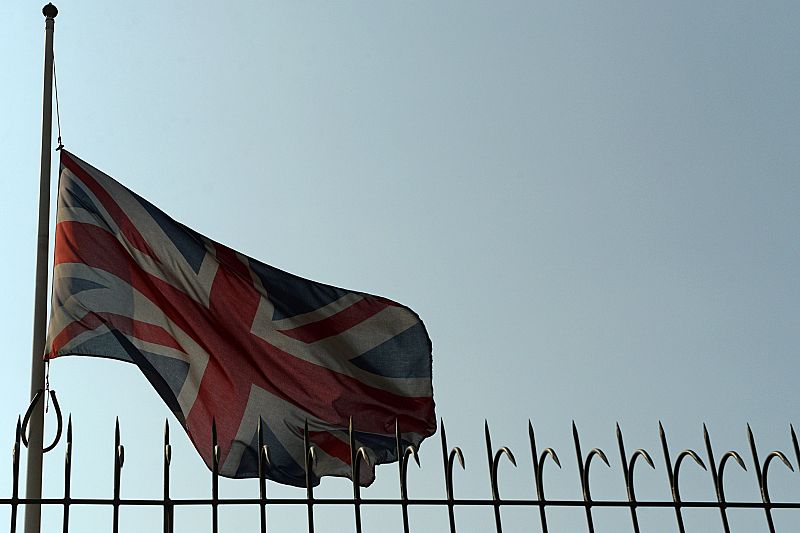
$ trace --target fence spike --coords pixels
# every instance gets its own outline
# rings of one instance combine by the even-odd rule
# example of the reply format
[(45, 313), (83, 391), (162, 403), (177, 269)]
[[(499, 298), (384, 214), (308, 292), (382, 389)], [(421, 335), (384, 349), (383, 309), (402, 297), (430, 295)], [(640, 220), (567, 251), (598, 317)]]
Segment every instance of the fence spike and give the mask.
[(452, 471), (453, 457), (453, 452), (449, 452), (445, 426), (443, 418), (440, 418), (441, 433), (440, 435), (445, 481), (445, 486), (447, 498), (448, 516), (449, 521), (450, 533), (456, 533), (456, 525), (454, 511), (454, 495)]
[(69, 526), (71, 495), (71, 481), (72, 459), (72, 444), (73, 440), (72, 423), (71, 413), (68, 417), (68, 421), (66, 435), (66, 440), (64, 464), (64, 489), (63, 508), (62, 533), (68, 533)]
[(313, 504), (314, 500), (313, 489), (313, 467), (316, 460), (314, 449), (310, 442), (308, 419), (305, 419), (303, 429), (304, 455), (304, 461), (306, 488), (307, 511), (308, 529), (308, 533), (314, 533), (314, 525)]
[(412, 455), (419, 467), (420, 465), (419, 458), (416, 449), (411, 445), (406, 446), (405, 450), (401, 450), (402, 444), (399, 422), (396, 417), (395, 424), (396, 450), (398, 459), (401, 506), (404, 533), (409, 533), (409, 528), (410, 530), (408, 511), (407, 477), (408, 463), (409, 456)]
[(538, 504), (540, 519), (540, 523), (543, 533), (548, 533), (548, 529), (546, 513), (546, 507), (543, 480), (543, 475), (544, 451), (540, 460), (538, 457), (538, 453), (535, 436), (535, 432), (531, 420), (528, 418), (528, 434), (533, 466), (534, 480)]
[(765, 506), (764, 509), (767, 522), (770, 533), (775, 533), (774, 523), (769, 505), (769, 495), (763, 480), (763, 474), (755, 440), (750, 424), (748, 423), (746, 427), (747, 438), (753, 460), (755, 474), (763, 502)]
[(12, 491), (11, 510), (10, 523), (11, 533), (16, 533), (16, 529), (19, 501), (19, 471), (22, 429), (22, 418), (18, 416), (16, 425), (15, 436), (15, 441), (12, 450)]
[(719, 509), (724, 533), (730, 533), (730, 528), (725, 503), (724, 490), (720, 482), (719, 470), (716, 464), (711, 443), (710, 436), (706, 423), (703, 423), (703, 438), (708, 456), (709, 464), (709, 470), (711, 474), (717, 500), (720, 505)]
[(500, 456), (506, 455), (515, 467), (516, 461), (510, 450), (506, 447), (502, 447), (495, 453), (493, 450), (490, 432), (487, 419), (484, 426), (487, 454), (492, 498), (494, 503), (493, 508), (494, 508), (495, 524), (497, 533), (502, 533), (502, 523), (500, 509), (500, 499), (498, 483), (498, 468)]
[(114, 486), (112, 528), (113, 533), (118, 533), (119, 529), (120, 491), (121, 493), (121, 473), (124, 463), (124, 448), (121, 443), (121, 439), (119, 417), (115, 418), (115, 437), (114, 470)]
[(264, 437), (263, 418), (259, 415), (256, 429), (257, 437), (257, 457), (258, 467), (259, 489), (259, 501), (260, 533), (266, 533), (267, 529), (267, 522), (266, 505), (267, 501), (266, 482), (266, 468), (269, 461), (268, 452), (268, 446), (264, 444)]
[[(584, 507), (589, 533), (594, 533), (594, 526), (593, 522), (591, 498), (589, 486), (588, 463), (584, 463), (581, 447), (579, 433), (574, 419), (572, 422), (572, 431), (576, 454), (578, 469), (579, 469), (581, 486), (584, 502)], [(590, 459), (592, 455), (590, 452)]]
[(799, 471), (800, 471), (800, 445), (798, 444), (798, 440), (793, 424), (790, 423), (790, 434), (792, 442), (793, 449), (795, 453), (795, 457), (797, 462)]
[(643, 449), (638, 449), (633, 452), (629, 463), (625, 448), (623, 435), (619, 422), (616, 425), (616, 433), (626, 491), (630, 505), (632, 525), (635, 533), (639, 533), (640, 529), (637, 511), (634, 476), (636, 461), (641, 456), (650, 467), (654, 469), (656, 468), (648, 452)]
[(211, 505), (212, 513), (212, 533), (218, 533), (219, 526), (218, 525), (219, 518), (218, 514), (219, 500), (219, 462), (220, 458), (218, 442), (218, 435), (215, 417), (212, 416), (211, 435), (212, 469), (212, 501)]
[(361, 462), (359, 456), (360, 453), (366, 459), (363, 446), (356, 450), (356, 444), (355, 440), (352, 415), (349, 419), (348, 429), (349, 445), (351, 468), (351, 475), (353, 490), (353, 500), (354, 516), (356, 529), (356, 533), (362, 533), (361, 508), (360, 502), (361, 498), (360, 491), (360, 466)]
[(163, 437), (163, 473), (162, 477), (163, 491), (163, 529), (164, 533), (172, 533), (174, 526), (174, 506), (170, 504), (170, 482), (171, 452), (170, 435), (169, 420), (165, 417)]

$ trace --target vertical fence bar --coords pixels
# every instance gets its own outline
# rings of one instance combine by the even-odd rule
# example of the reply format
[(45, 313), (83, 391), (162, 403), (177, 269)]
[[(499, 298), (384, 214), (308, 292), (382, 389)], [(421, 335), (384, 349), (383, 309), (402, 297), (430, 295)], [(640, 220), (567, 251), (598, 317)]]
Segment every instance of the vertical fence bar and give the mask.
[(661, 441), (668, 476), (668, 480), (675, 506), (676, 518), (680, 533), (685, 533), (685, 527), (682, 515), (682, 501), (680, 495), (679, 475), (682, 462), (686, 457), (691, 457), (703, 470), (707, 470), (705, 465), (697, 453), (690, 449), (686, 449), (679, 453), (675, 462), (674, 470), (673, 468), (667, 441), (663, 425), (659, 421), (659, 437)]
[(789, 461), (783, 453), (779, 451), (774, 451), (768, 454), (764, 462), (762, 467), (759, 459), (753, 434), (749, 424), (747, 426), (747, 434), (753, 458), (756, 475), (764, 506), (765, 514), (770, 532), (774, 533), (775, 529), (772, 514), (772, 504), (769, 492), (768, 479), (769, 467), (772, 460), (776, 458), (780, 459), (790, 471), (794, 471), (793, 467)]
[(770, 533), (775, 533), (775, 530), (771, 510), (768, 505), (769, 499), (765, 493), (760, 460), (759, 458), (755, 441), (749, 422), (747, 425), (747, 437), (753, 461), (755, 474), (759, 488), (762, 501), (765, 505), (765, 515)]
[(212, 418), (212, 496), (212, 501), (211, 505), (212, 509), (212, 533), (218, 533), (218, 518), (219, 496), (219, 489), (218, 485), (219, 477), (219, 449), (218, 445), (216, 424), (215, 419)]
[(493, 470), (493, 452), (490, 432), (487, 419), (486, 421), (485, 419), (484, 432), (487, 455), (490, 482), (496, 531), (498, 533), (502, 533), (502, 528), (501, 517), (498, 494), (497, 495), (493, 481), (494, 468)]
[(359, 448), (357, 453), (352, 418), (351, 416), (349, 420), (348, 430), (350, 454), (351, 466), (351, 476), (353, 488), (353, 498), (354, 514), (356, 533), (362, 533), (361, 501), (360, 490), (360, 471), (359, 467), (360, 463), (360, 452), (364, 451)]
[(497, 533), (502, 533), (502, 525), (500, 507), (501, 503), (498, 481), (498, 468), (500, 459), (504, 454), (516, 468), (516, 461), (512, 452), (506, 447), (502, 447), (495, 452), (493, 451), (488, 421), (485, 420), (485, 436), (489, 469), (491, 489), (494, 509), (496, 529)]
[(172, 533), (174, 526), (174, 506), (170, 502), (170, 478), (171, 456), (171, 449), (168, 419), (165, 419), (164, 433), (163, 464), (163, 533)]
[(72, 460), (72, 444), (73, 440), (72, 433), (72, 423), (70, 414), (68, 421), (66, 440), (65, 462), (64, 469), (64, 491), (63, 510), (62, 533), (68, 533), (69, 529), (70, 508), (71, 498), (71, 482)]
[(735, 458), (741, 467), (747, 470), (740, 456), (735, 452), (728, 452), (724, 454), (718, 468), (715, 458), (708, 430), (706, 424), (703, 424), (703, 435), (709, 462), (709, 467), (713, 482), (718, 503), (724, 533), (730, 533), (730, 528), (727, 513), (727, 504), (724, 493), (724, 470), (725, 462), (731, 457)]
[(113, 499), (113, 525), (112, 527), (113, 533), (118, 533), (119, 529), (120, 495), (121, 489), (121, 472), (124, 462), (124, 447), (121, 443), (119, 420), (117, 416), (115, 424), (114, 476)]
[(616, 434), (620, 456), (625, 486), (628, 499), (630, 506), (631, 520), (634, 533), (640, 533), (640, 528), (638, 519), (633, 477), (632, 475), (633, 471), (632, 467), (636, 457), (635, 454), (630, 466), (625, 449), (623, 435), (618, 422), (616, 425)]
[(669, 484), (671, 493), (675, 507), (676, 520), (680, 533), (685, 533), (685, 528), (681, 510), (679, 491), (676, 488), (674, 477), (674, 473), (668, 445), (664, 429), (662, 424), (659, 420), (659, 437), (662, 447)]
[(539, 457), (536, 443), (535, 434), (531, 421), (528, 419), (528, 433), (534, 472), (534, 479), (537, 497), (542, 533), (548, 533), (548, 527), (546, 513), (546, 501), (543, 480), (543, 473), (544, 461), (548, 455), (552, 458), (559, 468), (561, 468), (561, 464), (555, 451), (551, 448), (546, 448)]
[(304, 458), (306, 489), (307, 513), (308, 533), (314, 533), (314, 514), (313, 507), (314, 503), (313, 486), (313, 465), (315, 458), (314, 448), (310, 444), (308, 421), (306, 420), (304, 424), (303, 436), (304, 440)]
[(585, 512), (589, 533), (594, 533), (594, 529), (590, 498), (587, 490), (588, 484), (588, 476), (586, 476), (586, 470), (582, 453), (579, 435), (575, 422), (573, 420), (572, 425), (572, 430), (577, 462), (580, 478), (581, 487), (585, 505)]
[(18, 416), (16, 427), (14, 447), (12, 449), (12, 492), (11, 505), (10, 528), (11, 533), (16, 533), (16, 529), (19, 501), (19, 474), (21, 431), (21, 421)]
[(800, 445), (798, 444), (798, 440), (793, 424), (790, 424), (790, 434), (793, 448), (797, 462), (798, 466), (798, 470), (800, 473)]
[(441, 431), (440, 437), (444, 470), (449, 523), (450, 529), (450, 533), (456, 533), (456, 525), (454, 513), (454, 501), (452, 477), (452, 455), (448, 458), (448, 448), (445, 425), (442, 418), (440, 419)]
[(396, 454), (398, 462), (398, 478), (400, 493), (403, 528), (404, 533), (409, 533), (409, 525), (406, 480), (404, 469), (405, 463), (401, 446), (401, 439), (398, 419), (396, 417), (395, 424), (395, 434)]
[(405, 456), (405, 450), (401, 442), (401, 434), (399, 426), (399, 421), (396, 417), (395, 424), (395, 434), (396, 452), (398, 463), (398, 478), (399, 482), (403, 528), (403, 533), (409, 533), (408, 499), (407, 492), (407, 462)]
[(267, 526), (266, 505), (267, 501), (266, 484), (266, 464), (268, 461), (267, 448), (264, 444), (263, 425), (263, 420), (259, 415), (257, 430), (258, 452), (259, 497), (260, 519), (260, 533), (267, 533)]
[(769, 505), (769, 497), (765, 490), (765, 486), (762, 474), (760, 460), (759, 458), (755, 441), (749, 422), (747, 425), (747, 437), (753, 460), (755, 474), (762, 499), (762, 501), (765, 505), (765, 513), (766, 519), (770, 533), (775, 533), (774, 523)]

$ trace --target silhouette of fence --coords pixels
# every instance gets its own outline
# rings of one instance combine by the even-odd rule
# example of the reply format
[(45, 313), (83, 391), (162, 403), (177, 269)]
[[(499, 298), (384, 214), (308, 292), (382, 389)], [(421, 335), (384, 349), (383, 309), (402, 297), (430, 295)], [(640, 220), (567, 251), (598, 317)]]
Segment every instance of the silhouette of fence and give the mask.
[[(259, 493), (251, 498), (220, 498), (218, 484), (218, 453), (215, 424), (212, 430), (211, 498), (170, 498), (171, 447), (168, 421), (165, 425), (163, 451), (163, 497), (156, 499), (124, 499), (120, 497), (121, 476), (125, 456), (117, 420), (115, 432), (113, 497), (109, 498), (72, 498), (71, 493), (72, 465), (72, 417), (67, 423), (63, 497), (31, 500), (19, 497), (19, 466), (21, 445), (25, 443), (25, 421), (17, 423), (15, 443), (13, 448), (12, 493), (11, 498), (0, 498), (0, 505), (10, 506), (10, 532), (17, 532), (17, 519), (20, 506), (30, 503), (63, 508), (62, 532), (69, 532), (71, 505), (88, 505), (113, 508), (112, 532), (119, 532), (119, 509), (124, 506), (162, 507), (163, 513), (163, 532), (173, 532), (174, 511), (177, 506), (208, 506), (211, 510), (211, 529), (216, 533), (219, 527), (218, 511), (221, 505), (253, 505), (260, 509), (260, 532), (268, 530), (268, 507), (278, 505), (304, 506), (307, 510), (306, 531), (314, 533), (316, 508), (330, 505), (353, 506), (356, 533), (362, 532), (361, 510), (365, 505), (397, 506), (402, 510), (403, 532), (411, 532), (408, 509), (413, 506), (432, 506), (447, 509), (450, 533), (458, 532), (455, 507), (481, 507), (493, 509), (495, 529), (499, 533), (503, 531), (502, 508), (523, 507), (538, 509), (538, 528), (548, 533), (548, 509), (557, 507), (584, 509), (587, 532), (594, 533), (593, 508), (627, 509), (630, 515), (630, 531), (640, 533), (638, 510), (644, 508), (672, 509), (678, 530), (684, 533), (683, 509), (718, 509), (721, 531), (731, 532), (728, 517), (728, 509), (763, 510), (763, 518), (770, 532), (775, 532), (773, 509), (800, 509), (800, 503), (773, 502), (770, 497), (768, 481), (771, 464), (777, 459), (792, 471), (793, 465), (783, 452), (773, 450), (761, 459), (751, 427), (747, 426), (750, 465), (754, 470), (761, 501), (729, 501), (725, 498), (725, 470), (732, 463), (747, 471), (745, 459), (735, 451), (726, 451), (720, 457), (714, 452), (708, 431), (704, 425), (705, 461), (697, 451), (687, 449), (675, 454), (671, 451), (663, 427), (659, 423), (659, 437), (671, 500), (654, 501), (636, 499), (634, 469), (641, 461), (655, 469), (654, 457), (642, 448), (628, 454), (619, 424), (616, 428), (616, 439), (627, 498), (623, 500), (595, 499), (589, 490), (592, 461), (599, 460), (610, 466), (606, 453), (596, 447), (584, 454), (577, 428), (573, 422), (572, 433), (582, 498), (573, 500), (548, 499), (545, 493), (544, 475), (547, 464), (561, 468), (561, 459), (553, 448), (539, 449), (533, 427), (528, 421), (528, 436), (536, 499), (502, 499), (498, 485), (498, 467), (504, 459), (516, 465), (518, 460), (508, 447), (494, 447), (488, 425), (485, 425), (485, 443), (491, 493), (491, 499), (462, 499), (454, 497), (453, 472), (456, 461), (464, 468), (464, 458), (460, 447), (449, 447), (443, 421), (439, 433), (444, 473), (445, 499), (420, 499), (409, 497), (407, 486), (407, 467), (412, 458), (419, 464), (416, 449), (401, 445), (399, 428), (395, 428), (399, 475), (398, 498), (362, 498), (359, 483), (352, 483), (352, 496), (344, 498), (315, 498), (312, 477), (316, 451), (308, 436), (308, 427), (304, 429), (305, 448), (306, 498), (268, 498), (266, 473), (270, 459), (269, 448), (262, 441), (262, 427), (258, 427), (259, 457)], [(682, 466), (687, 459), (710, 473), (716, 501), (690, 501), (681, 499), (679, 480)], [(353, 479), (359, 479), (359, 470), (368, 457), (364, 450), (354, 446), (350, 427), (350, 453)], [(790, 437), (796, 464), (800, 465), (800, 448), (794, 428), (790, 425)], [(61, 415), (55, 400), (59, 423), (56, 442), (61, 434)]]

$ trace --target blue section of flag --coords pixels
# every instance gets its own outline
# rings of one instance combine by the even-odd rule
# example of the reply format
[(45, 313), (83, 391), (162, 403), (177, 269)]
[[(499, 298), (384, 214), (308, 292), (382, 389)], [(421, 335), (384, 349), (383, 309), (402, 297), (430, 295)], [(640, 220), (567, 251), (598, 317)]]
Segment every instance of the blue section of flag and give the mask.
[(60, 200), (66, 207), (79, 208), (85, 209), (88, 213), (99, 213), (99, 211), (92, 200), (89, 197), (83, 190), (71, 183), (67, 183), (65, 187), (63, 187)]
[(274, 307), (273, 320), (278, 320), (310, 312), (329, 304), (353, 292), (305, 279), (251, 259), (249, 263), (252, 270), (260, 279), (264, 287), (269, 287), (268, 296)]
[(147, 201), (137, 195), (135, 197), (155, 221), (185, 259), (195, 273), (199, 273), (204, 258), (207, 252), (199, 236), (194, 232), (185, 226), (175, 221), (170, 217)]
[(420, 358), (415, 359), (404, 357), (409, 347), (421, 351), (427, 350), (426, 339), (422, 324), (419, 323), (350, 361), (354, 365), (369, 372), (386, 377), (399, 378), (431, 378), (431, 369), (430, 362)]
[(64, 285), (59, 286), (57, 291), (54, 291), (53, 296), (57, 304), (63, 305), (65, 299), (76, 295), (88, 290), (99, 289), (106, 288), (102, 285), (90, 280), (71, 277), (63, 277)]

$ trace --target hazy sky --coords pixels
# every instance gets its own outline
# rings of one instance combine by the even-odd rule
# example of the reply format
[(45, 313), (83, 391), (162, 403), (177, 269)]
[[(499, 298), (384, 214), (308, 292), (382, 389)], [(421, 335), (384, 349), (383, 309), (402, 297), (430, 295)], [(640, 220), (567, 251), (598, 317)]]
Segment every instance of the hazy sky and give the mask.
[[(548, 470), (547, 491), (552, 498), (579, 498), (569, 423), (577, 421), (585, 450), (598, 445), (608, 453), (613, 469), (597, 466), (591, 487), (596, 498), (625, 498), (613, 426), (620, 421), (630, 450), (644, 446), (656, 458), (656, 470), (637, 473), (640, 499), (669, 499), (656, 425), (663, 420), (673, 449), (702, 448), (701, 422), (707, 422), (718, 450), (747, 451), (744, 424), (752, 422), (763, 456), (772, 449), (791, 450), (787, 426), (799, 421), (800, 259), (800, 5), (796, 2), (538, 2), (112, 2), (58, 1), (55, 42), (64, 143), (73, 153), (104, 170), (190, 227), (272, 265), (319, 281), (390, 297), (415, 309), (425, 321), (433, 341), (435, 399), (451, 442), (463, 447), (468, 469), (455, 475), (457, 496), (490, 497), (482, 430), (484, 417), (490, 421), (495, 445), (509, 445), (520, 467), (501, 466), (501, 492), (509, 498), (533, 497), (526, 420), (535, 424), (540, 447), (555, 446), (564, 471)], [(0, 331), (7, 345), (0, 380), (0, 446), (12, 446), (15, 417), (27, 408), (36, 232), (44, 20), (37, 2), (0, 3), (0, 123), (3, 310)], [(173, 424), (175, 496), (207, 497), (210, 475), (165, 406), (133, 364), (74, 357), (53, 362), (50, 380), (76, 424), (74, 496), (110, 497), (114, 416), (120, 415), (126, 449), (123, 496), (159, 497), (161, 427), (168, 416)], [(410, 473), (411, 496), (443, 497), (438, 435), (421, 446), (422, 470)], [(800, 500), (800, 476), (776, 467), (771, 475), (773, 500)], [(709, 476), (688, 463), (682, 477), (684, 498), (713, 498)], [(365, 531), (400, 531), (399, 509), (365, 509)], [(729, 498), (758, 499), (752, 467), (746, 473), (730, 470)], [(491, 509), (458, 510), (459, 531), (492, 531)], [(350, 531), (353, 510), (319, 510), (318, 532)], [(124, 531), (157, 530), (160, 512), (123, 509)], [(60, 496), (63, 445), (47, 456), (45, 493)], [(538, 531), (535, 509), (504, 511), (507, 532)], [(299, 531), (306, 510), (281, 508), (271, 518), (272, 532)], [(258, 523), (255, 509), (231, 508), (222, 511), (223, 530), (232, 531)], [(110, 527), (110, 511), (74, 510), (75, 531)], [(367, 496), (396, 497), (396, 467), (383, 466)], [(442, 531), (446, 511), (411, 510), (415, 531)], [(686, 511), (687, 527), (695, 531), (721, 531), (717, 511)], [(207, 531), (208, 510), (179, 510), (177, 531)], [(551, 531), (582, 531), (582, 511), (553, 510)], [(676, 531), (670, 511), (641, 511), (645, 531)], [(597, 532), (628, 528), (627, 510), (596, 512)], [(760, 512), (731, 512), (732, 524), (748, 532), (767, 531)], [(252, 481), (223, 483), (223, 495), (256, 496)], [(325, 480), (318, 494), (347, 497), (348, 481)], [(778, 527), (797, 524), (800, 514), (776, 512)], [(303, 492), (270, 485), (272, 495), (303, 496)], [(10, 461), (2, 460), (0, 479), (10, 481)], [(10, 482), (0, 480), (0, 496), (10, 494)], [(44, 514), (54, 528), (60, 509)]]

